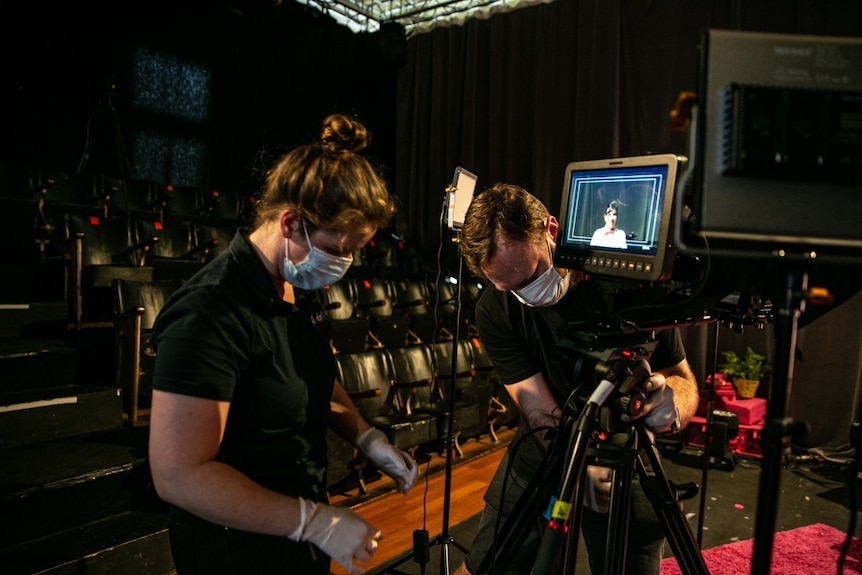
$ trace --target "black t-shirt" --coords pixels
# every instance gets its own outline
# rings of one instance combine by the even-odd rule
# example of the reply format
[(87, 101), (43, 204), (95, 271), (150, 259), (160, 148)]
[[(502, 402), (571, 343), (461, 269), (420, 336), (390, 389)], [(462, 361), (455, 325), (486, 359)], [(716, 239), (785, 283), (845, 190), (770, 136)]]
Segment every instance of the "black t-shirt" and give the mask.
[[(550, 391), (561, 406), (576, 388), (587, 397), (594, 387), (593, 361), (577, 362), (578, 354), (563, 353), (571, 340), (570, 325), (590, 320), (605, 313), (605, 298), (597, 285), (590, 281), (579, 281), (556, 305), (545, 307), (533, 307), (522, 304), (509, 292), (491, 288), (484, 292), (476, 306), (476, 319), (480, 336), (502, 384), (514, 384), (541, 372), (549, 383)], [(676, 365), (686, 357), (678, 330), (662, 330), (655, 335), (658, 342), (648, 362), (653, 372)], [(538, 467), (544, 455), (534, 440), (513, 441), (509, 447), (517, 446), (513, 466), (514, 471), (523, 478), (529, 478)], [(517, 436), (530, 431), (522, 417)]]
[(284, 303), (278, 296), (266, 270), (246, 238), (248, 229), (241, 229), (224, 252), (183, 285), (166, 304), (153, 327), (156, 356), (153, 381), (154, 389), (231, 403), (225, 432), (217, 457), (264, 486), (286, 494), (320, 500), (325, 500), (326, 432), (336, 368), (331, 349), (322, 328), (322, 313), (311, 293), (296, 290), (297, 304)]

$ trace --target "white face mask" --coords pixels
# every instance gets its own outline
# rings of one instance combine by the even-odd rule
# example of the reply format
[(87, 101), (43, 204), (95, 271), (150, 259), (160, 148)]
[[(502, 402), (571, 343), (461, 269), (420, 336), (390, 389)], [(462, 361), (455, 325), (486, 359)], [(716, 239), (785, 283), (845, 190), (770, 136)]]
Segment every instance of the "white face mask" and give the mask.
[(571, 272), (562, 277), (553, 266), (553, 255), (548, 244), (551, 265), (544, 273), (519, 290), (512, 290), (513, 295), (523, 304), (533, 307), (545, 307), (553, 305), (560, 301), (566, 294), (570, 284)]
[(304, 260), (296, 264), (289, 259), (289, 241), (285, 237), (285, 256), (283, 262), (283, 276), (286, 281), (295, 287), (307, 290), (316, 290), (336, 282), (342, 278), (352, 263), (352, 257), (343, 257), (330, 254), (312, 245), (304, 221), (303, 226), (310, 251)]

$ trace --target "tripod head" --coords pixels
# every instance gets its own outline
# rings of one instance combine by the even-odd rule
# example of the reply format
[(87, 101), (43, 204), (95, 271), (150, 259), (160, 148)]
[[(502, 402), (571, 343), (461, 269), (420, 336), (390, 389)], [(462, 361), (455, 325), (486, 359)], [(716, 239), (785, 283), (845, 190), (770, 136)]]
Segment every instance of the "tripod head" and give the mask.
[(571, 381), (585, 381), (590, 374), (596, 384), (593, 395), (599, 392), (600, 396), (591, 396), (589, 401), (594, 402), (599, 406), (606, 404), (612, 393), (623, 396), (615, 405), (623, 413), (633, 416), (638, 415), (643, 407), (644, 395), (636, 389), (639, 384), (650, 377), (651, 373), (648, 361), (656, 347), (658, 342), (655, 337), (655, 332), (635, 332), (623, 335), (617, 334), (602, 336), (593, 330), (585, 331), (581, 330), (582, 324), (570, 324), (565, 336), (557, 345), (557, 353), (562, 365), (569, 366)]

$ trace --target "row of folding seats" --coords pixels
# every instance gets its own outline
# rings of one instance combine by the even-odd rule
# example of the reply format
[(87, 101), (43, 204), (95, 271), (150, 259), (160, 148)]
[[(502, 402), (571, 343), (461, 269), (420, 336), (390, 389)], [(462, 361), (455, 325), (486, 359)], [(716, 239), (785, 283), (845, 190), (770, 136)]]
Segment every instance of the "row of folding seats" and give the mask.
[[(517, 410), (498, 380), (479, 337), (390, 347), (376, 347), (355, 352), (336, 354), (339, 378), (360, 412), (368, 422), (384, 431), (392, 443), (422, 459), (422, 452), (438, 447), (450, 437), (456, 453), (461, 454), (460, 441), (487, 433), (496, 441), (495, 428), (509, 426), (517, 422)], [(117, 386), (123, 390), (124, 415), (131, 425), (146, 424), (150, 397), (150, 380), (155, 355), (150, 341), (152, 326), (165, 301), (181, 285), (183, 280), (141, 281), (114, 279), (111, 284), (114, 321)], [(362, 467), (351, 445), (331, 435), (329, 442), (333, 466), (331, 480), (346, 485), (364, 487)], [(450, 417), (450, 401), (454, 401), (454, 416)]]
[[(517, 420), (517, 410), (506, 392), (501, 388), (479, 337), (448, 342), (424, 343), (403, 347), (370, 349), (362, 352), (336, 355), (340, 380), (365, 420), (385, 433), (392, 444), (410, 453), (421, 462), (429, 451), (447, 449), (450, 441), (455, 455), (462, 456), (461, 441), (487, 433), (496, 441), (496, 428), (513, 425)], [(357, 467), (356, 460), (335, 457), (334, 474), (346, 473), (345, 460), (353, 472), (360, 471), (355, 478), (363, 489), (361, 466)]]
[(396, 234), (387, 234), (381, 233), (353, 254), (353, 262), (346, 274), (347, 278), (356, 280), (379, 279), (396, 281), (412, 279), (425, 279), (426, 273), (421, 256), (412, 244)]
[[(420, 279), (389, 279), (377, 276), (362, 278), (347, 276), (317, 293), (324, 311), (331, 344), (338, 363), (341, 382), (365, 419), (385, 432), (393, 444), (422, 460), (430, 451), (443, 449), (451, 439), (455, 454), (461, 455), (460, 441), (487, 433), (493, 442), (497, 440), (496, 429), (517, 424), (517, 408), (501, 384), (479, 338), (474, 319), (475, 306), (485, 285), (470, 278), (460, 290), (451, 276), (435, 281)], [(368, 471), (349, 446), (336, 449), (334, 441), (330, 450), (333, 472), (342, 481), (332, 488), (338, 492), (338, 485), (357, 486), (363, 491)], [(450, 417), (450, 400), (454, 402), (454, 416)]]
[(475, 305), (483, 288), (482, 284), (472, 283), (459, 294), (456, 286), (447, 281), (434, 282), (420, 279), (389, 280), (380, 278), (356, 279), (347, 277), (319, 291), (320, 298), (327, 321), (333, 350), (337, 353), (357, 353), (374, 347), (397, 348), (420, 343), (431, 343), (450, 340), (457, 334), (459, 339), (465, 339), (475, 335), (474, 316)]
[(228, 244), (244, 217), (237, 195), (193, 189), (181, 189), (140, 181), (129, 182), (104, 176), (86, 177), (57, 175), (33, 177), (33, 182), (16, 193), (0, 197), (0, 210), (5, 222), (0, 228), (0, 269), (4, 276), (15, 277), (16, 282), (4, 282), (0, 290), (0, 302), (68, 301), (70, 322), (79, 330), (83, 324), (110, 321), (110, 306), (104, 292), (115, 277), (140, 281), (189, 277)]
[(69, 268), (70, 288), (69, 302), (71, 307), (70, 316), (78, 329), (87, 324), (110, 321), (112, 311), (105, 296), (114, 279), (126, 279), (140, 281), (156, 281), (176, 279), (187, 279), (199, 270), (229, 243), (236, 229), (232, 226), (209, 226), (186, 221), (169, 219), (163, 222), (123, 217), (102, 218), (97, 216), (68, 213), (63, 216), (62, 240)]
[(249, 220), (254, 202), (254, 198), (243, 198), (235, 190), (222, 190), (193, 187), (181, 187), (144, 180), (131, 180), (102, 175), (86, 176), (58, 173), (34, 177), (27, 192), (21, 193), (20, 197), (34, 199), (41, 203), (47, 213), (58, 206), (64, 212), (72, 208), (83, 211), (100, 213), (106, 217), (121, 215), (134, 215), (139, 218), (163, 220), (170, 215), (204, 224), (236, 223)]
[[(153, 353), (149, 340), (152, 323), (165, 300), (176, 288), (229, 243), (245, 215), (242, 209), (234, 210), (232, 199), (221, 205), (197, 190), (173, 189), (146, 182), (127, 182), (101, 177), (84, 187), (80, 181), (50, 180), (17, 197), (0, 196), (0, 210), (8, 225), (0, 226), (0, 267), (19, 281), (4, 282), (0, 299), (6, 302), (31, 301), (34, 296), (50, 300), (68, 300), (71, 324), (75, 328), (113, 327), (115, 384), (123, 389), (124, 415), (131, 425), (146, 424)], [(422, 424), (388, 427), (382, 419), (374, 419), (409, 451), (442, 440), (448, 432), (448, 394), (451, 369), (442, 367), (458, 333), (458, 361), (468, 365), (457, 368), (455, 427), (458, 439), (483, 433), (501, 412), (507, 396), (487, 376), (494, 368), (482, 364), (471, 312), (482, 286), (466, 283), (459, 294), (451, 280), (427, 281), (422, 261), (411, 245), (398, 236), (382, 234), (354, 254), (354, 264), (344, 279), (320, 292), (342, 375), (359, 407), (370, 417), (381, 418), (421, 415), (429, 435), (422, 434)], [(330, 441), (331, 455), (343, 472), (356, 477), (358, 465), (352, 446), (333, 436)], [(386, 367), (385, 385), (367, 369), (356, 367), (375, 360)], [(429, 363), (412, 355), (431, 356), (431, 371), (421, 378), (416, 373)], [(414, 370), (414, 376), (404, 375), (407, 368)], [(333, 481), (340, 476), (334, 468)], [(37, 295), (35, 286), (46, 293)]]

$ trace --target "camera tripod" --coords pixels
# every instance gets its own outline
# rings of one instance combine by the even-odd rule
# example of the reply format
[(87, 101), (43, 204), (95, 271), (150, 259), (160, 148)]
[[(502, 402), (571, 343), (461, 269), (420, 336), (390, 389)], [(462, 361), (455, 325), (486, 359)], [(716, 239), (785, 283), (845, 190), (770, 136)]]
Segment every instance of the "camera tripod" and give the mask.
[[(588, 460), (592, 464), (611, 468), (611, 488), (604, 575), (625, 573), (632, 483), (636, 473), (684, 575), (707, 575), (708, 571), (689, 525), (682, 512), (680, 500), (694, 495), (696, 486), (683, 486), (682, 491), (668, 480), (662, 468), (658, 452), (648, 432), (639, 424), (619, 424), (619, 411), (636, 415), (642, 410), (644, 397), (634, 387), (649, 376), (646, 348), (639, 346), (634, 349), (612, 350), (597, 367), (597, 371), (605, 370), (603, 378), (581, 410), (577, 421), (569, 421), (558, 428), (556, 444), (564, 434), (568, 439), (564, 450), (553, 448), (548, 450), (539, 472), (534, 475), (500, 531), (506, 535), (484, 558), (477, 570), (479, 574), (502, 573), (509, 566), (536, 523), (536, 514), (542, 497), (550, 497), (545, 514), (546, 523), (532, 572), (538, 575), (573, 573), (577, 558), (577, 541), (582, 517), (584, 476)], [(548, 482), (560, 476), (558, 487), (551, 493)]]

